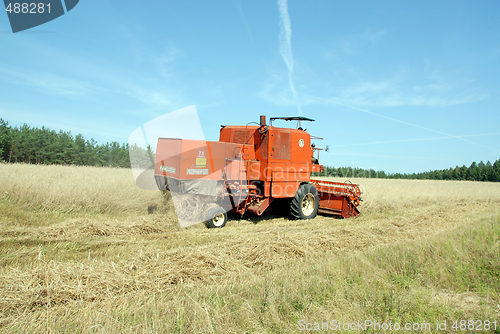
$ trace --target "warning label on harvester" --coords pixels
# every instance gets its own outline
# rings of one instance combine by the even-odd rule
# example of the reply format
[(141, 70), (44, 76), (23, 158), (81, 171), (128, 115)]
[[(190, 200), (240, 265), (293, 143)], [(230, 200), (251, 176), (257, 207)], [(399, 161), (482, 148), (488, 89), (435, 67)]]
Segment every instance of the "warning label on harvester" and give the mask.
[(203, 157), (204, 158), (196, 158), (196, 167), (206, 167), (207, 161), (207, 159)]
[(165, 166), (160, 166), (160, 171), (170, 173), (175, 173), (176, 171), (175, 167)]

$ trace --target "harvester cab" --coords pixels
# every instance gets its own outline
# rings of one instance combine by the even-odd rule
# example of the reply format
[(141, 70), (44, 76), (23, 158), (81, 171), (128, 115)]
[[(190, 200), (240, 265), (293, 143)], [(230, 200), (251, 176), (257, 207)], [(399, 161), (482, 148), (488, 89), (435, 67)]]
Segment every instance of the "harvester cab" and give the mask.
[[(208, 227), (223, 227), (227, 220), (226, 212), (231, 211), (242, 215), (249, 211), (259, 216), (274, 203), (278, 202), (289, 206), (290, 216), (295, 219), (313, 219), (318, 212), (340, 216), (345, 218), (358, 216), (359, 212), (356, 208), (360, 202), (361, 193), (358, 186), (350, 183), (338, 183), (311, 179), (311, 172), (322, 172), (324, 168), (313, 155), (320, 150), (311, 145), (311, 136), (302, 127), (301, 122), (314, 120), (304, 117), (272, 117), (268, 126), (265, 116), (261, 116), (258, 125), (223, 125), (220, 130), (219, 141), (200, 141), (171, 138), (160, 138), (157, 145), (155, 175), (159, 189), (168, 190), (176, 194), (191, 194), (193, 201), (211, 203), (205, 211), (202, 219)], [(296, 129), (275, 127), (271, 124), (276, 120), (297, 121)], [(175, 205), (178, 216), (180, 210)]]

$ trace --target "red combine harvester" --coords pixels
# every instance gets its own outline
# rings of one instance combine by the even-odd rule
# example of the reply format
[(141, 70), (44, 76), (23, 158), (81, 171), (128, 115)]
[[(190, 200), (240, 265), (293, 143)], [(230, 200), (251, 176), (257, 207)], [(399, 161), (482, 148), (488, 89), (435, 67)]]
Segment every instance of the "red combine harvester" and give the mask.
[[(319, 150), (311, 142), (311, 135), (301, 128), (301, 121), (315, 121), (304, 117), (278, 117), (270, 118), (270, 124), (266, 125), (266, 116), (260, 116), (260, 124), (243, 126), (221, 126), (219, 141), (207, 141), (166, 138), (159, 138), (156, 151), (155, 176), (159, 190), (167, 190), (179, 194), (194, 194), (199, 197), (211, 198), (213, 204), (206, 211), (203, 218), (207, 227), (216, 228), (226, 226), (228, 210), (242, 215), (248, 211), (260, 216), (273, 203), (287, 203), (291, 217), (297, 219), (312, 219), (319, 213), (341, 216), (345, 218), (355, 217), (360, 214), (357, 208), (361, 200), (361, 192), (358, 185), (347, 183), (338, 183), (311, 179), (311, 172), (324, 172), (324, 166), (318, 164)], [(273, 120), (297, 121), (297, 129), (272, 127)], [(318, 151), (318, 158), (314, 157), (314, 151)]]

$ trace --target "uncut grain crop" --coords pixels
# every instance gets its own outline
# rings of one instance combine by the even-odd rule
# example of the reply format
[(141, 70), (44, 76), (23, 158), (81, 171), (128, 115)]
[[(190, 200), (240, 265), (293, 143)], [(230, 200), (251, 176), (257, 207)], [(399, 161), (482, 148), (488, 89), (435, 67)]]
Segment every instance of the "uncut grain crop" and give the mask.
[(161, 193), (153, 191), (143, 190), (136, 186), (130, 169), (77, 166), (43, 165), (13, 164), (0, 164), (0, 195), (13, 203), (24, 205), (37, 209), (49, 211), (93, 211), (98, 212), (123, 211), (132, 211), (143, 210), (149, 206), (160, 204), (162, 200)]
[[(436, 321), (444, 319), (499, 319), (500, 311), (500, 225), (500, 185), (493, 183), (446, 181), (351, 179), (362, 187), (364, 200), (360, 206), (361, 216), (355, 219), (339, 219), (323, 215), (307, 221), (288, 220), (278, 206), (262, 216), (232, 216), (225, 228), (209, 230), (201, 224), (180, 229), (172, 207), (158, 191), (145, 191), (135, 187), (131, 171), (123, 169), (57, 166), (9, 165), (0, 165), (0, 332), (171, 333), (295, 332), (300, 319), (315, 321), (374, 319), (378, 321)], [(164, 207), (149, 215), (147, 208), (154, 205)]]
[[(360, 209), (366, 212), (383, 212), (389, 210), (398, 210), (401, 208), (409, 208), (432, 204), (444, 206), (456, 203), (498, 203), (500, 200), (500, 187), (498, 183), (488, 182), (460, 181), (426, 180), (382, 179), (352, 178), (351, 181), (360, 185), (360, 188), (363, 193), (363, 200)], [(347, 179), (341, 178), (336, 178), (314, 177), (321, 180), (328, 180), (336, 182), (343, 182)]]

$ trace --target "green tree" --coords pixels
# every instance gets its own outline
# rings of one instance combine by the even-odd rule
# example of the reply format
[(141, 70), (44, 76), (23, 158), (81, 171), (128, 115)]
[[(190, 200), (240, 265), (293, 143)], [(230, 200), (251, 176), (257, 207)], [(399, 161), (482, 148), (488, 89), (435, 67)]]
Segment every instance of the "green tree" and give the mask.
[(85, 140), (82, 134), (78, 134), (77, 136), (76, 134), (74, 141), (76, 148), (76, 155), (75, 159), (76, 161), (75, 163), (79, 165), (85, 165), (86, 148), (85, 144)]
[(10, 127), (8, 126), (8, 122), (4, 121), (1, 117), (0, 119), (0, 161), (6, 161), (7, 159), (7, 154), (9, 149), (10, 143)]
[(492, 181), (495, 182), (500, 182), (500, 159), (494, 162), (496, 163), (493, 164)]
[(483, 161), (480, 161), (479, 165), (478, 163), (478, 181), (486, 181), (486, 167)]
[(485, 180), (488, 181), (493, 182), (494, 177), (493, 174), (493, 167), (490, 161), (487, 161), (486, 165), (485, 166)]
[(477, 166), (476, 162), (473, 162), (469, 168), (468, 167), (467, 176), (467, 180), (476, 181), (480, 180), (479, 179), (479, 169)]

